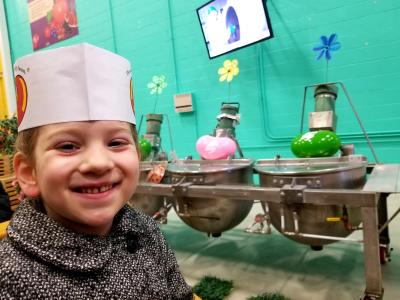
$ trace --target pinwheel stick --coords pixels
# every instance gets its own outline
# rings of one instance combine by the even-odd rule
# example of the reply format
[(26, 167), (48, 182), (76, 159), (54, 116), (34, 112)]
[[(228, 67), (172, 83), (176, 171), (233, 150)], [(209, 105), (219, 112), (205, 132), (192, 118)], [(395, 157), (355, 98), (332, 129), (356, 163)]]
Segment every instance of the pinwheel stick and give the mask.
[(156, 113), (156, 109), (158, 100), (158, 94), (156, 94), (154, 105), (153, 109), (153, 113)]
[(231, 95), (231, 82), (228, 82), (228, 103), (230, 101)]
[(329, 67), (328, 69), (329, 61), (330, 60), (326, 60), (326, 77), (325, 81), (328, 82), (328, 73)]

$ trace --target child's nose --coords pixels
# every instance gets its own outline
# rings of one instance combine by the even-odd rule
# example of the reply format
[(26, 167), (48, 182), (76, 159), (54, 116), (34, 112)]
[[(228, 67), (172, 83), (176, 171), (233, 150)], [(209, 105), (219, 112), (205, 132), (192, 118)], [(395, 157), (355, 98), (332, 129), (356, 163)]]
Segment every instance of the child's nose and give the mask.
[(88, 148), (84, 156), (84, 158), (80, 166), (80, 173), (90, 173), (101, 174), (108, 171), (114, 167), (114, 163), (109, 154), (107, 150), (103, 147), (92, 147)]

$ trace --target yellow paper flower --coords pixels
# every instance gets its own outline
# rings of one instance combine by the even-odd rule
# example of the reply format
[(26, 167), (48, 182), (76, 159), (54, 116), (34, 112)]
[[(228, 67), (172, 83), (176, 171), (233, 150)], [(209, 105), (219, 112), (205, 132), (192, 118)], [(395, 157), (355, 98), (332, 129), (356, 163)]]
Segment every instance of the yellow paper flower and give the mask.
[(239, 73), (238, 60), (236, 59), (232, 59), (234, 60), (225, 60), (223, 65), (224, 66), (218, 69), (218, 74), (222, 76), (219, 77), (219, 81), (222, 82), (226, 80), (228, 83), (232, 81), (233, 77), (238, 75)]

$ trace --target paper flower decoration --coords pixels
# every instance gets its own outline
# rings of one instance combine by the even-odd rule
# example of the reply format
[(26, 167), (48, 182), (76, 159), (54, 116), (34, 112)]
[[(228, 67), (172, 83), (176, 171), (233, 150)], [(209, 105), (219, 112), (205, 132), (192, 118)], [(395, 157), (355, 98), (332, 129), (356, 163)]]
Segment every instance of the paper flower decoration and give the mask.
[(321, 36), (320, 38), (322, 43), (319, 45), (314, 47), (313, 50), (320, 53), (318, 55), (315, 59), (320, 60), (324, 55), (327, 61), (331, 59), (332, 58), (331, 51), (335, 51), (339, 50), (341, 46), (339, 42), (337, 40), (337, 34), (334, 33), (329, 36), (329, 38), (326, 36)]
[(219, 81), (222, 82), (226, 80), (229, 84), (233, 79), (233, 77), (238, 75), (239, 73), (238, 60), (236, 59), (232, 59), (234, 60), (225, 60), (223, 64), (223, 67), (219, 67), (218, 71), (219, 76), (220, 74)]
[(163, 89), (167, 87), (167, 84), (165, 80), (166, 79), (164, 75), (160, 75), (158, 76), (154, 76), (152, 77), (152, 81), (147, 84), (147, 86), (150, 90), (150, 94), (152, 95), (155, 94), (156, 96), (155, 102), (154, 104), (153, 113), (157, 112), (156, 111), (157, 103), (158, 99), (158, 95), (162, 93)]
[(163, 90), (163, 89), (167, 87), (167, 84), (165, 80), (165, 76), (163, 75), (159, 75), (161, 76), (153, 76), (152, 78), (152, 82), (148, 82), (147, 86), (150, 90), (150, 94), (161, 94)]

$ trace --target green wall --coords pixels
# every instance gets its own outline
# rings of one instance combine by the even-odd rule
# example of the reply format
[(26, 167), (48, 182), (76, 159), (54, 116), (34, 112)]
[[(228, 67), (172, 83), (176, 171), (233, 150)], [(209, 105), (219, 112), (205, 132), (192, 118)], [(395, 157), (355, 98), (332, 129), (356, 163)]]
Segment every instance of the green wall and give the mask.
[[(180, 158), (192, 153), (197, 158), (195, 143), (198, 137), (212, 132), (222, 102), (240, 102), (241, 123), (235, 131), (246, 157), (259, 158), (273, 158), (277, 153), (285, 157), (292, 157), (289, 147), (291, 139), (299, 132), (302, 100), (305, 86), (323, 82), (325, 78), (326, 62), (316, 60), (312, 48), (319, 43), (319, 36), (337, 33), (343, 48), (335, 52), (329, 66), (329, 81), (340, 81), (344, 83), (371, 138), (381, 162), (400, 162), (400, 84), (400, 0), (339, 0), (331, 1), (309, 0), (268, 0), (267, 4), (275, 37), (271, 39), (212, 60), (207, 55), (195, 9), (208, 0), (96, 0), (76, 0), (79, 31), (79, 35), (68, 40), (58, 43), (54, 47), (85, 41), (119, 53), (129, 59), (133, 66), (135, 100), (138, 118), (152, 110), (155, 98), (146, 88), (153, 75), (166, 74), (168, 86), (159, 98), (158, 109), (169, 116), (175, 149)], [(26, 0), (5, 0), (5, 5), (13, 60), (32, 51), (31, 39)], [(338, 126), (337, 131), (344, 143), (355, 143), (356, 152), (367, 155), (372, 162), (372, 157), (355, 117), (341, 90), (337, 102)], [(217, 70), (226, 58), (239, 60), (240, 74), (232, 82), (229, 100), (227, 83), (219, 83)], [(196, 112), (184, 114), (175, 113), (173, 105), (173, 95), (179, 93), (192, 93)], [(164, 123), (162, 135), (164, 148), (170, 149), (167, 127)], [(314, 104), (311, 91), (307, 100), (307, 110), (311, 110)]]

